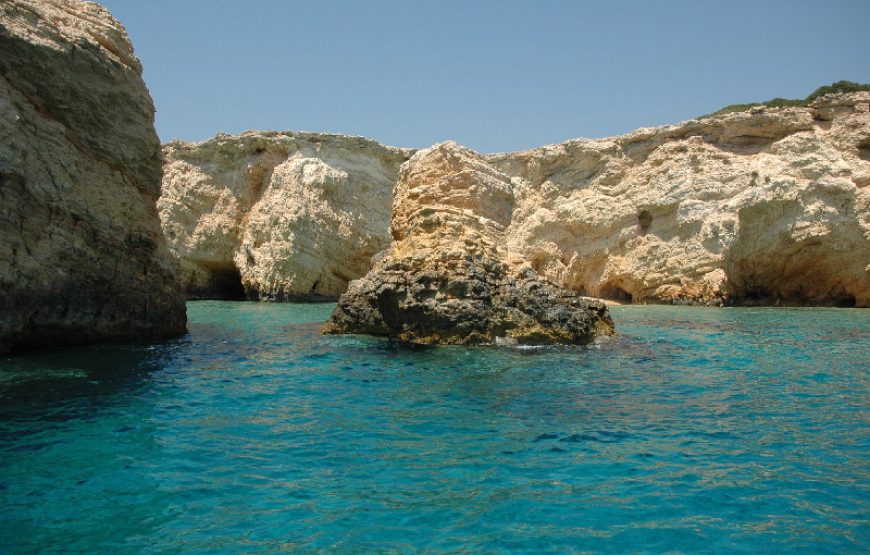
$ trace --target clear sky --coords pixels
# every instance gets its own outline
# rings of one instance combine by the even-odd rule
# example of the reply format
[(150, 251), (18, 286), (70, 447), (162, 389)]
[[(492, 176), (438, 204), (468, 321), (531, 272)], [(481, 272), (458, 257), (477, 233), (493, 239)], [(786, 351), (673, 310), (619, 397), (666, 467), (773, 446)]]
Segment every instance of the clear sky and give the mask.
[(144, 77), (157, 106), (156, 125), (161, 139), (203, 140), (219, 132), (235, 133), (248, 129), (327, 131), (367, 136), (391, 145), (421, 148), (449, 138), (483, 152), (518, 150), (578, 137), (602, 137), (691, 118), (733, 103), (780, 97), (804, 97), (818, 86), (842, 79), (870, 83), (870, 0), (637, 1), (329, 0), (101, 0), (126, 27), (144, 67)]

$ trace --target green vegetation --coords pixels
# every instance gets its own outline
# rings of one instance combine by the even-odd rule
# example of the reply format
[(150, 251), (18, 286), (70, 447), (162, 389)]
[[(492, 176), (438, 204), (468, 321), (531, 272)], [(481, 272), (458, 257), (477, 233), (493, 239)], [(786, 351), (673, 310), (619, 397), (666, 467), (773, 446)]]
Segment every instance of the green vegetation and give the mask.
[(794, 99), (776, 98), (762, 102), (729, 105), (715, 112), (702, 116), (698, 119), (734, 112), (744, 111), (756, 106), (779, 107), (783, 107), (806, 106), (815, 100), (826, 94), (835, 93), (844, 93), (870, 90), (870, 84), (863, 84), (846, 81), (839, 81), (829, 85), (823, 86), (818, 88), (804, 99)]

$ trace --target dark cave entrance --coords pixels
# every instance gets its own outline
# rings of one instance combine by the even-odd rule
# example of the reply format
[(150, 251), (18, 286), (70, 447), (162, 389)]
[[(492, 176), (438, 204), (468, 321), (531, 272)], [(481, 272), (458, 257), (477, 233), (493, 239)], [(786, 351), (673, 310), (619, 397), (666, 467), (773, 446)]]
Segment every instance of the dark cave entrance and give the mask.
[(610, 300), (622, 303), (631, 303), (633, 299), (633, 296), (618, 285), (614, 285), (608, 284), (601, 288), (600, 295), (603, 299)]
[(218, 264), (197, 262), (199, 266), (208, 272), (206, 280), (198, 280), (188, 284), (187, 299), (234, 300), (248, 300), (240, 272), (234, 264)]
[(855, 296), (839, 288), (835, 288), (822, 295), (807, 295), (802, 287), (785, 289), (779, 287), (771, 288), (753, 284), (740, 288), (736, 288), (732, 300), (733, 304), (740, 306), (822, 306), (846, 308), (857, 307), (857, 300)]
[(849, 295), (844, 295), (832, 299), (832, 306), (842, 308), (855, 308), (857, 305), (857, 300), (855, 296)]
[(211, 288), (215, 298), (222, 300), (246, 300), (246, 295), (239, 270), (234, 266), (212, 271)]

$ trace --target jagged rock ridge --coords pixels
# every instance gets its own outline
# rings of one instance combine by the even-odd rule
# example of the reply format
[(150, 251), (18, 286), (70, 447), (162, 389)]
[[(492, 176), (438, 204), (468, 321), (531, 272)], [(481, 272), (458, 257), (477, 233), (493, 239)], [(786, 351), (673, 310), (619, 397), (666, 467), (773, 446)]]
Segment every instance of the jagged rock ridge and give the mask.
[(0, 4), (0, 241), (0, 351), (37, 346), (175, 335), (185, 332), (186, 319), (183, 293), (179, 287), (175, 263), (166, 248), (154, 204), (160, 193), (160, 145), (153, 126), (153, 105), (141, 77), (141, 69), (122, 26), (97, 4), (65, 0), (7, 0)]
[(360, 333), (391, 337), (408, 342), (427, 344), (470, 344), (506, 342), (524, 344), (586, 344), (597, 336), (613, 333), (613, 324), (603, 303), (553, 285), (539, 278), (534, 270), (507, 250), (505, 233), (512, 219), (514, 196), (509, 178), (488, 165), (479, 154), (448, 141), (416, 153), (402, 168), (395, 195), (391, 228), (394, 241), (366, 276), (351, 283), (324, 329), (324, 333)]

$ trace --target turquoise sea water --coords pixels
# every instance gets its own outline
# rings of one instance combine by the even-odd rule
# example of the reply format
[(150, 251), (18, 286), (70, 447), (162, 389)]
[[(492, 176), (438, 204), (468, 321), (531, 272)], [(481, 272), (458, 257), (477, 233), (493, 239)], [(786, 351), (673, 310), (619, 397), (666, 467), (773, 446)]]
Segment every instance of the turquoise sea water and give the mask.
[(588, 348), (405, 348), (378, 339), (319, 336), (318, 329), (332, 305), (190, 302), (190, 335), (158, 344), (99, 346), (0, 359), (0, 553), (71, 552), (89, 553), (460, 552), (743, 552), (860, 553), (870, 549), (870, 311), (850, 309), (720, 309), (629, 306), (612, 308), (620, 336)]

